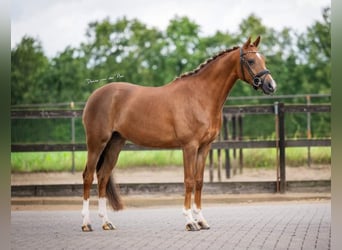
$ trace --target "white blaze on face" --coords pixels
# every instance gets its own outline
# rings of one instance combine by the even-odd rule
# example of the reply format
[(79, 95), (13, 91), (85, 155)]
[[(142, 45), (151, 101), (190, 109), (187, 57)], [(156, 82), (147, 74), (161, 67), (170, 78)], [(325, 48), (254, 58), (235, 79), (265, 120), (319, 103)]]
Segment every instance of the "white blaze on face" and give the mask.
[(258, 51), (256, 54), (256, 55), (261, 61), (262, 59), (262, 58), (260, 54), (259, 53)]

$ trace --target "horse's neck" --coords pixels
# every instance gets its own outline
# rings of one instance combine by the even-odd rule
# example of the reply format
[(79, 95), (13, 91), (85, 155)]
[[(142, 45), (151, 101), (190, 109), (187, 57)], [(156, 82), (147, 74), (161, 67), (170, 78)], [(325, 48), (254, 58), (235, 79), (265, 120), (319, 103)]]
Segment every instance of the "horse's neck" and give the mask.
[(203, 99), (205, 98), (208, 105), (212, 110), (214, 112), (221, 112), (223, 106), (228, 95), (234, 84), (238, 78), (237, 71), (237, 64), (239, 63), (233, 53), (237, 51), (233, 51), (226, 54), (207, 65), (195, 75), (189, 77), (189, 83), (193, 89), (193, 91), (199, 98)]

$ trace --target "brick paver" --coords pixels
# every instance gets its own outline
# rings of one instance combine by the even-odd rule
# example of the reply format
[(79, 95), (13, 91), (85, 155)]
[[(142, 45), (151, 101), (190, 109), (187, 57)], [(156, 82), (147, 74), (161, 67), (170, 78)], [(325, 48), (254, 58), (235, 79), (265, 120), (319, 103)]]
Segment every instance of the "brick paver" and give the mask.
[(11, 249), (18, 249), (164, 249), (310, 249), (330, 249), (331, 227), (331, 207), (330, 202), (292, 203), (286, 203), (235, 205), (210, 205), (205, 207), (204, 214), (211, 226), (211, 230), (196, 232), (185, 232), (184, 227), (185, 221), (179, 207), (173, 207), (128, 209), (121, 212), (110, 212), (109, 216), (118, 229), (114, 231), (101, 231), (101, 221), (97, 216), (96, 211), (91, 212), (94, 232), (88, 233), (81, 232), (81, 219), (80, 211), (12, 211), (11, 220)]

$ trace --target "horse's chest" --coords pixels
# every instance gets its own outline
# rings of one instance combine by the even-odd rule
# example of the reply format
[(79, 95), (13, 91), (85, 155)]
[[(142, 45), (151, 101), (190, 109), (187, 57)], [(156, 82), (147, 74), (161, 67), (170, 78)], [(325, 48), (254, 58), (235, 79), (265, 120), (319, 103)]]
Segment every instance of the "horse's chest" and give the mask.
[(219, 133), (221, 125), (221, 119), (219, 118), (211, 121), (208, 127), (204, 136), (204, 140), (210, 142), (215, 140)]

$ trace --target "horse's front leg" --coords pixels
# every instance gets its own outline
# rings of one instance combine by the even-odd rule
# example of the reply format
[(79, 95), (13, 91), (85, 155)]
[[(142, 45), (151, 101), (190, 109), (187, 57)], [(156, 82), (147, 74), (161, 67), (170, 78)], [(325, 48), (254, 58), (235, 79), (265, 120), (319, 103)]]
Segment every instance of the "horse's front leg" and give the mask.
[(197, 159), (196, 172), (195, 179), (196, 183), (195, 188), (195, 203), (193, 207), (193, 210), (194, 218), (198, 224), (201, 229), (210, 229), (210, 227), (203, 215), (202, 210), (201, 197), (203, 185), (204, 173), (205, 165), (207, 156), (210, 149), (210, 144), (200, 147), (200, 148), (198, 152)]
[(196, 231), (200, 230), (200, 228), (196, 222), (192, 215), (191, 206), (191, 195), (193, 191), (195, 184), (194, 171), (197, 158), (198, 148), (195, 146), (191, 145), (184, 148), (183, 147), (183, 152), (184, 174), (185, 196), (184, 202), (183, 213), (184, 217), (185, 215), (186, 223), (186, 230), (189, 231)]

